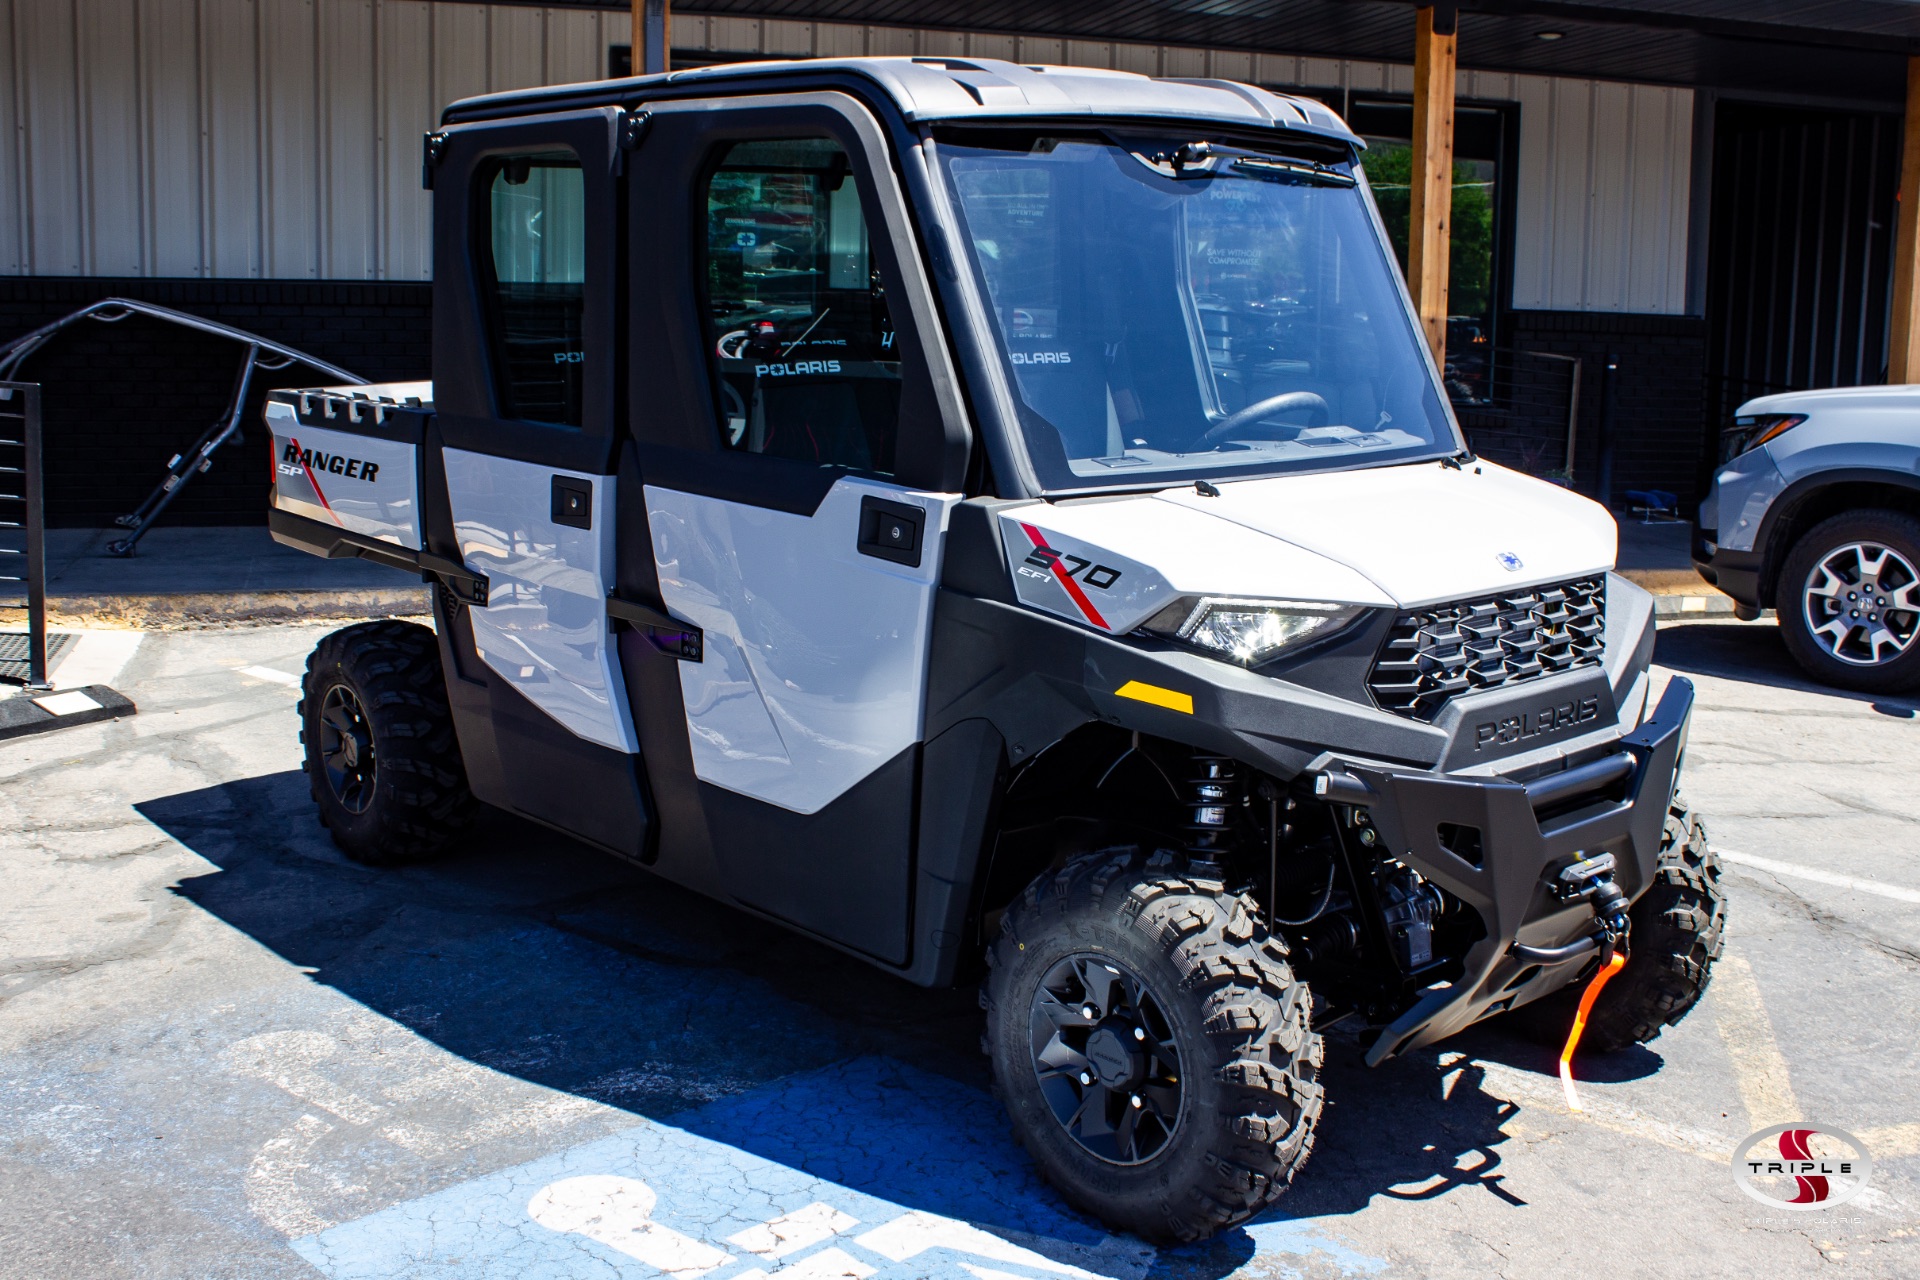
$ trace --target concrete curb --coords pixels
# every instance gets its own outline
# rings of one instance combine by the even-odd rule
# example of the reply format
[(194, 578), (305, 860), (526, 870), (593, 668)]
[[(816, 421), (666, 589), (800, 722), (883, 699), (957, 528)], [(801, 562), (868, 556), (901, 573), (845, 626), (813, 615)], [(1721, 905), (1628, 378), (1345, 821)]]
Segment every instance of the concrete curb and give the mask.
[[(146, 630), (178, 630), (310, 620), (348, 619), (427, 615), (432, 609), (425, 584), (398, 588), (342, 589), (317, 588), (258, 591), (63, 597), (48, 600), (49, 628), (128, 628)], [(0, 626), (23, 626), (26, 619), (24, 608), (0, 609)]]

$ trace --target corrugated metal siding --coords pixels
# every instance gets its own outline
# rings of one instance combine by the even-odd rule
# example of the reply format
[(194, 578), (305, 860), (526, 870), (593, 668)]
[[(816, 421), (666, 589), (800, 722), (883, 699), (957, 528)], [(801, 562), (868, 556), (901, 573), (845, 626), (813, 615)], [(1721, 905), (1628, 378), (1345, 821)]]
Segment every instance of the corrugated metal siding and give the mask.
[(430, 276), (429, 198), (419, 188), (420, 138), (447, 100), (490, 91), (603, 76), (609, 44), (629, 36), (626, 14), (502, 5), (435, 4), (428, 0), (0, 0), (0, 273), (36, 275), (297, 278), (421, 280)]
[[(602, 76), (609, 44), (628, 41), (628, 15), (618, 11), (372, 0), (0, 0), (0, 67), (9, 73), (0, 118), (0, 272), (40, 275), (118, 275), (423, 280), (430, 275), (428, 199), (418, 186), (419, 139), (444, 103), (477, 93)], [(1459, 77), (1462, 96), (1522, 102), (1513, 305), (1524, 308), (1676, 313), (1683, 310), (1692, 99), (1689, 90), (1467, 72)], [(1410, 66), (1164, 46), (736, 17), (676, 16), (677, 50), (778, 55), (941, 54), (1106, 66), (1156, 75), (1223, 78), (1324, 91), (1410, 93)]]
[(1512, 301), (1515, 308), (1679, 315), (1684, 312), (1694, 93), (1683, 88), (1478, 73), (1462, 75), (1461, 95), (1519, 102), (1521, 131)]

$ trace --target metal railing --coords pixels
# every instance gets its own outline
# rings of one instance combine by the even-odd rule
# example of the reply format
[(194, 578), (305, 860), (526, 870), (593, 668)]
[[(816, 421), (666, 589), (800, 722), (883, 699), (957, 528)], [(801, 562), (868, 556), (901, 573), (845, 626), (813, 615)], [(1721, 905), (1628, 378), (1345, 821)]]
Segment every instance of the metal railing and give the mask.
[(0, 535), (23, 542), (22, 546), (0, 546), (0, 584), (17, 584), (24, 589), (28, 614), (27, 688), (48, 688), (41, 389), (37, 383), (0, 382)]
[(1527, 348), (1499, 348), (1479, 354), (1474, 362), (1449, 360), (1448, 392), (1457, 416), (1476, 453), (1526, 473), (1572, 484), (1575, 465), (1583, 368), (1581, 357)]

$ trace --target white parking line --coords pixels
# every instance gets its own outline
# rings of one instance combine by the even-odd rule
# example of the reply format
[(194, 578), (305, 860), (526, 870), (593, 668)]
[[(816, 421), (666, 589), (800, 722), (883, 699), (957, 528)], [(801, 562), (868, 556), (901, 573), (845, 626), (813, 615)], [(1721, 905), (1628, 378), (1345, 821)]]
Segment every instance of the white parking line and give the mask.
[(75, 643), (63, 656), (50, 673), (51, 682), (56, 689), (74, 689), (94, 685), (112, 685), (141, 643), (144, 634), (137, 631), (87, 631), (81, 633)]
[(261, 666), (247, 666), (238, 669), (240, 674), (264, 681), (291, 687), (298, 687), (303, 680), (300, 675)]
[(1854, 877), (1738, 852), (1716, 846), (1714, 850), (1724, 862), (1768, 873), (1846, 888), (1900, 902), (1920, 904), (1920, 890)]

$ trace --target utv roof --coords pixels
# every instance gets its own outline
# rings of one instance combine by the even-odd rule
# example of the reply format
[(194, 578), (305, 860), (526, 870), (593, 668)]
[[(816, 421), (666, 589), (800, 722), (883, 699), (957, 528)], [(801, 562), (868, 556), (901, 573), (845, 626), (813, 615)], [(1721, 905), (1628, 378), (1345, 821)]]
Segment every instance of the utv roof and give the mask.
[(624, 79), (519, 90), (460, 100), (444, 109), (442, 123), (451, 124), (597, 106), (624, 106), (646, 101), (695, 96), (742, 95), (838, 88), (884, 97), (911, 123), (1009, 118), (1175, 120), (1317, 135), (1355, 147), (1364, 145), (1332, 111), (1317, 101), (1223, 80), (1161, 79), (1105, 69), (1022, 65), (1000, 60), (947, 57), (863, 57), (727, 64)]

